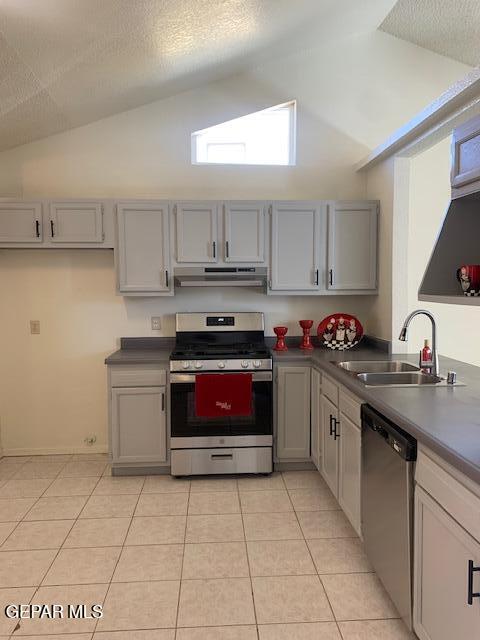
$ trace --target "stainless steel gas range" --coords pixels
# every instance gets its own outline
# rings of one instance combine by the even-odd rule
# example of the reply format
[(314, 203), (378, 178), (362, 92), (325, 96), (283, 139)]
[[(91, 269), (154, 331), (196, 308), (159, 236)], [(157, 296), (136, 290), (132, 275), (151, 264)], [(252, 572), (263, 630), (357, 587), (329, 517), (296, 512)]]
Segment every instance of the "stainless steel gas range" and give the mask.
[(244, 473), (271, 473), (273, 469), (272, 360), (264, 338), (264, 318), (262, 313), (213, 313), (182, 313), (176, 315), (176, 346), (170, 357), (171, 411), (171, 472), (173, 476), (190, 475)]

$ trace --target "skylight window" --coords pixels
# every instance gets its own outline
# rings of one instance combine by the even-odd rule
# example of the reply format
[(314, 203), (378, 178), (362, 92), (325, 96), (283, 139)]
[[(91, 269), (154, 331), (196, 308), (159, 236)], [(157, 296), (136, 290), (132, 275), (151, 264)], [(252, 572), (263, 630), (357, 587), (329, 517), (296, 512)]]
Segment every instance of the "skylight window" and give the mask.
[(193, 133), (192, 138), (192, 164), (239, 164), (262, 165), (295, 165), (295, 155), (296, 101), (292, 101), (225, 122)]

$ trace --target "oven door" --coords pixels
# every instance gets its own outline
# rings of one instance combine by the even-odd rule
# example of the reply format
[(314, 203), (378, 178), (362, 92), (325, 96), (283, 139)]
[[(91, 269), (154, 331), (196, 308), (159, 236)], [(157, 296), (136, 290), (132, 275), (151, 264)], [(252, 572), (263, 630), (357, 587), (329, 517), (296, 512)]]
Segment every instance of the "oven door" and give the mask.
[[(252, 406), (251, 414), (247, 416), (232, 416), (206, 417), (198, 416), (196, 412), (196, 377), (206, 374), (172, 373), (170, 377), (171, 387), (171, 427), (172, 447), (195, 446), (199, 447), (214, 446), (225, 444), (241, 446), (269, 446), (272, 442), (273, 425), (272, 410), (272, 391), (273, 387), (271, 371), (258, 371), (252, 373)], [(229, 374), (214, 374), (219, 376)], [(225, 438), (229, 439), (222, 442)]]

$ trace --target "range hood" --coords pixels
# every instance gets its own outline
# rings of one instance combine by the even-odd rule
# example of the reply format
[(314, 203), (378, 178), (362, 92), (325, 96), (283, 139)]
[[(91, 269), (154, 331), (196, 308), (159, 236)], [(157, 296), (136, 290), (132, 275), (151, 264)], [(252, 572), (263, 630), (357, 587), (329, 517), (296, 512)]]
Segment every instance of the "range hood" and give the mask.
[(267, 267), (197, 267), (195, 268), (176, 268), (174, 271), (174, 277), (175, 285), (181, 287), (265, 287), (267, 278)]

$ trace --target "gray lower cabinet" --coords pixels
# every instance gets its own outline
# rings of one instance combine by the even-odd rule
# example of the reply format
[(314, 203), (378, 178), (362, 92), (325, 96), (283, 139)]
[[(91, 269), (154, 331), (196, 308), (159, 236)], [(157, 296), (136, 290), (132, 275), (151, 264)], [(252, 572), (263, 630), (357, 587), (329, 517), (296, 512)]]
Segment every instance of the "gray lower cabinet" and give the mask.
[(276, 459), (281, 460), (310, 460), (310, 376), (311, 372), (310, 367), (296, 366), (278, 366), (276, 378), (277, 382), (277, 406)]
[(320, 470), (321, 466), (321, 407), (320, 403), (321, 399), (321, 374), (317, 369), (312, 369), (311, 374), (311, 455), (312, 461), (317, 469)]
[(414, 629), (420, 640), (472, 640), (480, 636), (480, 597), (473, 598), (470, 605), (468, 599), (468, 590), (480, 593), (480, 571), (470, 573), (473, 567), (480, 567), (480, 544), (425, 491), (417, 484), (415, 495), (415, 580)]
[(337, 444), (339, 435), (338, 409), (326, 395), (322, 395), (320, 399), (321, 440), (322, 456), (321, 472), (326, 482), (335, 496), (339, 495), (338, 494), (339, 449)]
[(339, 458), (338, 462), (339, 468), (338, 499), (339, 503), (342, 508), (357, 532), (360, 532), (361, 522), (360, 504), (361, 452), (361, 428), (343, 413), (340, 413), (340, 420), (341, 436), (339, 440)]
[(165, 463), (167, 459), (166, 399), (166, 387), (112, 387), (111, 435), (112, 459), (114, 463)]

